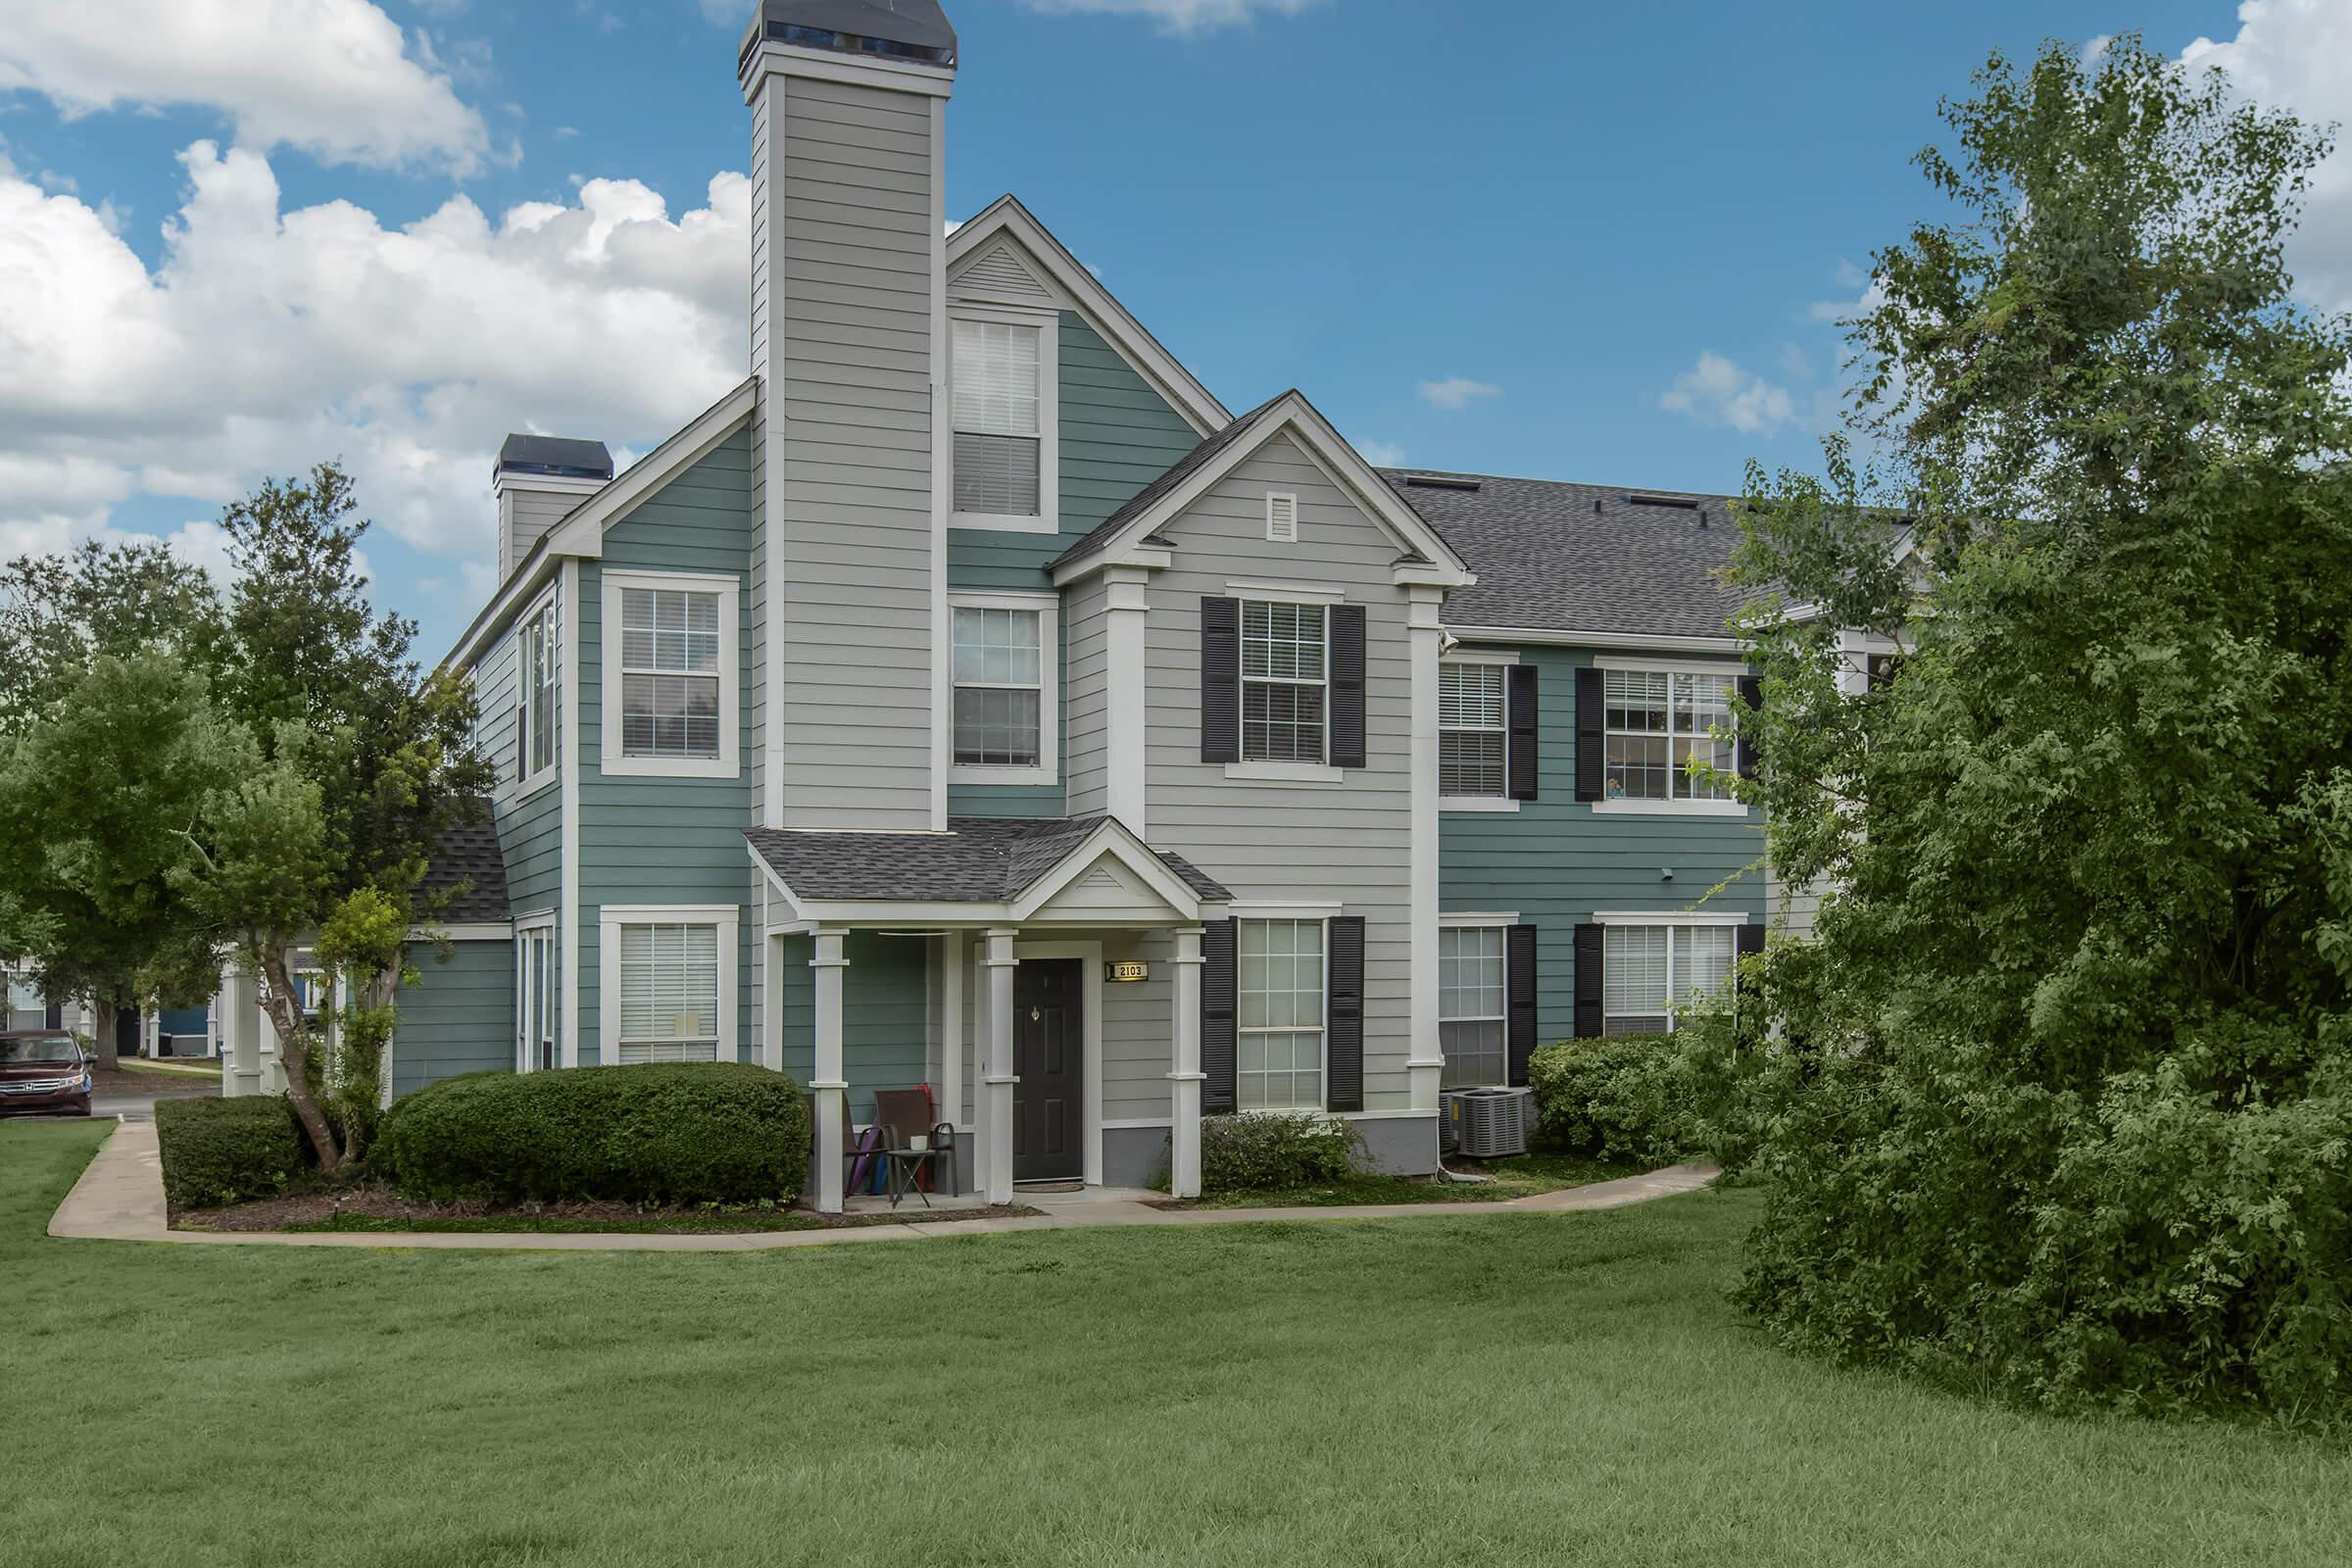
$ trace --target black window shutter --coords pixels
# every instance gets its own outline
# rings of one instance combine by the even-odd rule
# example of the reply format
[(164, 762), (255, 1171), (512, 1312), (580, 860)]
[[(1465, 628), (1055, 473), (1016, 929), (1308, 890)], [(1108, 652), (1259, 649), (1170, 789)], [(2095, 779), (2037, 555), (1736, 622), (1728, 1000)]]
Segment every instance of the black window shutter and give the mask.
[(1366, 765), (1365, 684), (1366, 617), (1364, 606), (1340, 604), (1329, 609), (1330, 765), (1342, 768), (1360, 768)]
[(1574, 931), (1574, 1025), (1577, 1038), (1598, 1038), (1604, 1031), (1603, 1001), (1603, 928), (1596, 924), (1579, 924)]
[(62, 1028), (62, 1005), (53, 1004), (46, 1006), (44, 1028), (51, 1030), (56, 1030)]
[(1237, 1107), (1237, 956), (1235, 923), (1231, 919), (1203, 922), (1200, 993), (1200, 1038), (1201, 1069), (1204, 1075), (1201, 1097), (1202, 1111), (1209, 1113), (1231, 1112)]
[(1363, 1011), (1365, 920), (1360, 916), (1334, 916), (1328, 922), (1327, 1009), (1327, 1109), (1334, 1111), (1360, 1111), (1363, 1107)]
[(1240, 760), (1240, 639), (1239, 601), (1205, 596), (1200, 602), (1200, 760), (1204, 762), (1232, 762)]
[(1516, 1088), (1529, 1083), (1529, 1062), (1537, 1042), (1538, 926), (1523, 924), (1508, 928), (1506, 936), (1506, 1040), (1508, 1083)]
[(527, 777), (528, 759), (527, 728), (527, 704), (517, 706), (516, 710), (515, 738), (516, 756), (515, 778), (518, 783)]
[(1604, 792), (1605, 760), (1603, 673), (1598, 668), (1585, 667), (1575, 671), (1576, 712), (1576, 799), (1587, 802), (1602, 800)]
[(1737, 927), (1735, 934), (1736, 954), (1741, 957), (1759, 954), (1764, 951), (1767, 928), (1765, 924), (1753, 922)]
[[(1739, 728), (1740, 735), (1738, 754), (1738, 773), (1742, 779), (1754, 779), (1757, 775), (1757, 764), (1762, 751), (1757, 727), (1743, 716)], [(1760, 676), (1740, 676), (1738, 685), (1741, 701), (1750, 715), (1762, 707)]]
[(1538, 673), (1535, 665), (1510, 665), (1506, 672), (1507, 798), (1516, 801), (1536, 801), (1539, 797), (1539, 764)]

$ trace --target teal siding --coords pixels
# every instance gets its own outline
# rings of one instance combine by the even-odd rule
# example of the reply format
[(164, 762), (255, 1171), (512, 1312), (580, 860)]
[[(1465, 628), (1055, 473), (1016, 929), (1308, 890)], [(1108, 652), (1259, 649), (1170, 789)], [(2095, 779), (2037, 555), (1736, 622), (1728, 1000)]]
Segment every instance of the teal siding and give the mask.
[(510, 940), (454, 942), (445, 962), (432, 944), (411, 944), (407, 961), (420, 973), (417, 985), (402, 989), (397, 1002), (398, 1017), (392, 1049), (392, 1091), (395, 1098), (446, 1078), (476, 1071), (511, 1069), (514, 1052), (514, 948)]
[[(1109, 344), (1073, 313), (1063, 312), (1058, 325), (1060, 533), (1052, 536), (953, 528), (949, 536), (949, 575), (952, 588), (1038, 590), (1052, 588), (1044, 566), (1196, 446), (1200, 437)], [(949, 808), (956, 814), (1058, 817), (1066, 814), (1066, 789), (1056, 786), (952, 786)], [(1064, 784), (1068, 756), (1064, 729)]]
[[(739, 623), (739, 776), (733, 779), (606, 778), (601, 769), (604, 638), (603, 572), (608, 567), (747, 575), (757, 521), (751, 500), (752, 451), (750, 433), (739, 431), (605, 532), (603, 559), (582, 563), (575, 645), (580, 711), (571, 727), (573, 757), (580, 768), (580, 906), (576, 972), (579, 978), (579, 1059), (583, 1065), (599, 1061), (601, 911), (604, 905), (744, 905), (749, 887), (744, 830), (754, 824), (757, 807), (750, 780), (750, 627)], [(739, 952), (737, 997), (743, 1039), (752, 1039), (752, 976)], [(739, 602), (739, 616), (749, 619), (748, 582)]]
[[(927, 1081), (928, 941), (855, 930), (846, 938), (843, 1007), (844, 1054), (852, 1119), (859, 1124), (872, 1119), (875, 1090), (919, 1087)], [(783, 940), (783, 1070), (805, 1086), (814, 1074), (812, 938), (797, 935)]]
[(1575, 670), (1592, 662), (1590, 651), (1523, 647), (1519, 660), (1538, 668), (1540, 750), (1539, 798), (1513, 812), (1441, 812), (1441, 909), (1449, 912), (1512, 910), (1539, 927), (1539, 1039), (1566, 1039), (1573, 1031), (1573, 928), (1600, 909), (1672, 911), (1697, 906), (1763, 920), (1766, 905), (1759, 818), (1599, 815), (1575, 799)]

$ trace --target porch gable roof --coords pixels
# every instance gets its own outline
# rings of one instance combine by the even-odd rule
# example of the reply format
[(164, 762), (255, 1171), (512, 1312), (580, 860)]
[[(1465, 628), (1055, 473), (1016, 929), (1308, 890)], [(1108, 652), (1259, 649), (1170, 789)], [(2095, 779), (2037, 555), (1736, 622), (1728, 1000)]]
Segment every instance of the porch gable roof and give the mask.
[(1155, 864), (1160, 874), (1174, 877), (1197, 901), (1227, 902), (1232, 894), (1180, 856), (1152, 850), (1113, 817), (1101, 815), (1044, 819), (953, 817), (946, 832), (928, 833), (751, 829), (745, 834), (751, 850), (795, 905), (892, 903), (1010, 906), (1078, 858), (1095, 858), (1088, 851), (1101, 840), (1123, 841), (1134, 860)]

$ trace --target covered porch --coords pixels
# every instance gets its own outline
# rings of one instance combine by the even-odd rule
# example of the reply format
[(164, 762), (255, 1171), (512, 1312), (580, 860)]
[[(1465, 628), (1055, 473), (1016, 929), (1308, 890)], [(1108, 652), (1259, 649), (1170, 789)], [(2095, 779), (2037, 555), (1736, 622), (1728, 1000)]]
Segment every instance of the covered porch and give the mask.
[(955, 1154), (938, 1187), (991, 1203), (1012, 1203), (1021, 1190), (1140, 1188), (1162, 1178), (1178, 1196), (1197, 1194), (1200, 1180), (1201, 919), (1222, 914), (1226, 890), (1177, 857), (1155, 854), (1113, 818), (1063, 820), (954, 819), (944, 834), (881, 834), (756, 830), (748, 836), (764, 891), (757, 953), (761, 1061), (807, 1081), (814, 1101), (813, 1200), (827, 1213), (847, 1206), (849, 1130), (872, 1124), (881, 1091), (923, 1091), (933, 1119), (955, 1128)]

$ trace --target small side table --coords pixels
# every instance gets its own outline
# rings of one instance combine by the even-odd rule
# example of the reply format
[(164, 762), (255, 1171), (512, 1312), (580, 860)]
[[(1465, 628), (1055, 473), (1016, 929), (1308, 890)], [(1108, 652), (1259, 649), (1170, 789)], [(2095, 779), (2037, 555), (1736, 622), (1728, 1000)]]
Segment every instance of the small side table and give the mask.
[(926, 1173), (932, 1173), (934, 1186), (944, 1151), (935, 1147), (921, 1149), (907, 1148), (889, 1148), (884, 1151), (887, 1195), (894, 1209), (910, 1191), (920, 1198), (925, 1207), (932, 1207), (927, 1191), (923, 1190), (920, 1179)]

